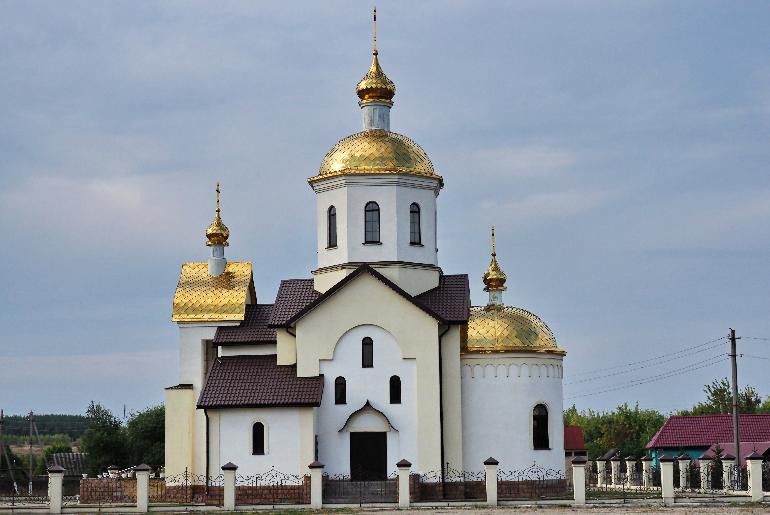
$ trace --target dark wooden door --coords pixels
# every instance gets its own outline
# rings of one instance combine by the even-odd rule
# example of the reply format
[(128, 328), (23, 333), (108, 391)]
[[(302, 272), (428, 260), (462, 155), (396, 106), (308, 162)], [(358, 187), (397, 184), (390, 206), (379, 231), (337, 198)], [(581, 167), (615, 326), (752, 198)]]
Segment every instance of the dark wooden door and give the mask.
[(387, 476), (387, 433), (383, 432), (354, 432), (350, 434), (350, 462), (351, 480), (358, 481), (385, 480)]

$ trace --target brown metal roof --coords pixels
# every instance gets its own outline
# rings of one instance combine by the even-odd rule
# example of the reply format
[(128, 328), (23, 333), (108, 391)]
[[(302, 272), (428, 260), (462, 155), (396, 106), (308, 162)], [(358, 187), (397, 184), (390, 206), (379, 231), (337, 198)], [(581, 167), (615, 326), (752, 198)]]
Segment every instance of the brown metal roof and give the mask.
[(297, 377), (297, 366), (277, 365), (276, 355), (242, 355), (229, 357), (220, 357), (215, 360), (209, 372), (197, 404), (197, 408), (274, 407), (307, 406), (320, 406), (323, 389), (323, 376)]
[(244, 319), (238, 326), (224, 327), (217, 328), (214, 343), (218, 345), (224, 345), (258, 343), (271, 343), (276, 341), (276, 330), (268, 325), (273, 306), (272, 304), (257, 304), (255, 305), (246, 305), (245, 315)]
[(441, 316), (448, 323), (464, 323), (468, 321), (470, 313), (470, 294), (468, 277), (465, 273), (456, 275), (444, 275), (440, 276), (439, 286), (414, 297), (415, 301)]
[(269, 323), (270, 327), (281, 327), (286, 326), (288, 321), (304, 308), (322, 295), (313, 288), (314, 283), (313, 279), (289, 279), (281, 281), (273, 308), (270, 316)]

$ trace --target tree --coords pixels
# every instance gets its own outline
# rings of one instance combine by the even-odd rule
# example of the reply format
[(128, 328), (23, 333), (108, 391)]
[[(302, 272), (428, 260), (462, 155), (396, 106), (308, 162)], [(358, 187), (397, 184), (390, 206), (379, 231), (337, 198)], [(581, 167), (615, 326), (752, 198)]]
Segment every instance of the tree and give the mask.
[(645, 446), (665, 421), (665, 416), (655, 410), (644, 410), (639, 408), (638, 404), (631, 408), (625, 402), (613, 411), (607, 412), (595, 412), (591, 410), (579, 412), (574, 405), (564, 412), (564, 425), (577, 425), (582, 427), (589, 457), (595, 458), (600, 456), (610, 449), (619, 448), (623, 457), (630, 455), (639, 457), (646, 453)]
[(165, 410), (163, 405), (148, 408), (138, 413), (132, 414), (127, 426), (127, 437), (131, 464), (136, 465), (144, 463), (154, 467), (158, 467), (164, 465)]
[(121, 423), (110, 411), (92, 400), (86, 412), (89, 422), (88, 428), (81, 438), (81, 444), (83, 451), (88, 453), (88, 464), (89, 472), (94, 475), (102, 472), (110, 465), (125, 467), (127, 463), (127, 456), (126, 433)]
[[(704, 386), (704, 392), (706, 395), (706, 400), (697, 404), (690, 410), (682, 410), (677, 414), (686, 415), (727, 414), (732, 413), (732, 390), (729, 382), (726, 378), (715, 380), (710, 384)], [(738, 407), (739, 413), (755, 413), (766, 407), (762, 403), (761, 398), (755, 389), (751, 386), (747, 385), (739, 392), (738, 399)], [(764, 404), (770, 404), (770, 399)]]

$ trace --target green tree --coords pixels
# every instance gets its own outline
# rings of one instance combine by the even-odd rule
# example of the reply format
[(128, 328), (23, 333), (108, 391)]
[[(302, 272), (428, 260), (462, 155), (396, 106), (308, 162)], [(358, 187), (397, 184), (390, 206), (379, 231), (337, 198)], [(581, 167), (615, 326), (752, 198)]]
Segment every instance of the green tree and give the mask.
[[(686, 415), (727, 414), (732, 413), (732, 390), (729, 381), (725, 378), (718, 380), (714, 380), (711, 384), (705, 385), (704, 392), (706, 395), (706, 400), (695, 405), (691, 410), (680, 410), (677, 414)], [(747, 385), (738, 393), (738, 403), (739, 413), (756, 413), (765, 407), (766, 403), (770, 409), (770, 397), (764, 405), (759, 395), (753, 387)]]
[(84, 452), (88, 452), (88, 467), (91, 474), (101, 473), (110, 465), (125, 467), (128, 462), (128, 458), (125, 429), (120, 422), (108, 409), (92, 400), (86, 412), (89, 422), (88, 428), (81, 438), (81, 446)]
[(130, 461), (133, 466), (144, 463), (154, 467), (158, 467), (164, 465), (165, 406), (159, 405), (131, 415), (127, 425), (127, 436)]
[(620, 449), (622, 456), (632, 455), (638, 457), (646, 453), (645, 445), (665, 421), (665, 416), (656, 410), (640, 409), (637, 403), (633, 408), (624, 403), (611, 412), (597, 412), (590, 410), (579, 412), (574, 405), (566, 410), (564, 414), (564, 425), (577, 425), (582, 427), (589, 456), (595, 458), (614, 448)]

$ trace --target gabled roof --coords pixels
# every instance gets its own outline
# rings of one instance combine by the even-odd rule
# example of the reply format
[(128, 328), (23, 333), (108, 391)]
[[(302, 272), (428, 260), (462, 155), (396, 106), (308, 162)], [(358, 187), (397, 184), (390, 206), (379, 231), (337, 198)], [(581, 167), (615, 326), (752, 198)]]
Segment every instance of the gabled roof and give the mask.
[(469, 282), (467, 274), (459, 274), (455, 275), (440, 275), (439, 284), (436, 288), (429, 290), (414, 297), (417, 302), (428, 307), (440, 315), (447, 323), (458, 324), (465, 323), (469, 320), (470, 312), (470, 293)]
[[(709, 447), (715, 443), (732, 441), (733, 437), (732, 424), (732, 415), (728, 414), (718, 415), (682, 416), (670, 416), (645, 447), (650, 448)], [(770, 414), (742, 414), (739, 418), (739, 432), (741, 441), (752, 442), (770, 441)]]
[(46, 458), (48, 468), (55, 466), (59, 466), (63, 468), (66, 476), (81, 476), (82, 474), (87, 472), (87, 463), (88, 453), (78, 453), (70, 452), (68, 453), (53, 453)]
[(237, 326), (218, 327), (215, 334), (214, 343), (218, 345), (225, 345), (263, 343), (274, 343), (276, 340), (276, 330), (268, 325), (273, 306), (272, 304), (255, 304), (251, 305), (246, 305), (244, 320)]
[(322, 295), (314, 289), (314, 279), (290, 279), (281, 281), (273, 308), (270, 317), (268, 325), (273, 328), (288, 326), (287, 322), (297, 313)]
[(362, 264), (351, 273), (338, 282), (311, 303), (307, 305), (287, 321), (287, 325), (292, 325), (301, 318), (331, 297), (363, 273), (368, 273), (402, 297), (441, 322), (445, 322), (443, 318), (431, 309), (416, 302), (413, 297), (389, 279), (367, 264)]
[[(741, 453), (740, 460), (741, 464), (744, 464), (746, 457), (755, 452), (766, 457), (770, 455), (770, 441), (764, 442), (755, 442), (741, 441), (740, 452)], [(720, 442), (710, 447), (707, 451), (703, 453), (702, 457), (709, 458), (714, 458), (717, 454), (717, 450), (719, 450), (721, 455), (728, 454), (734, 456), (736, 455), (733, 442)]]
[(208, 274), (208, 263), (203, 262), (183, 263), (173, 301), (172, 322), (201, 322), (240, 321), (244, 319), (246, 305), (250, 298), (255, 298), (252, 274), (252, 264), (248, 262), (227, 262), (224, 273), (215, 277)]
[(217, 358), (212, 365), (197, 404), (198, 408), (292, 407), (320, 406), (323, 390), (323, 376), (307, 377), (297, 377), (297, 365), (278, 365), (276, 355), (241, 355)]
[(571, 451), (583, 451), (587, 450), (584, 439), (582, 427), (578, 426), (564, 426), (564, 449)]

